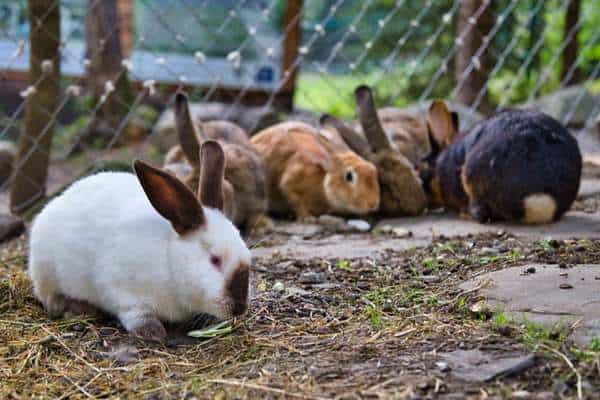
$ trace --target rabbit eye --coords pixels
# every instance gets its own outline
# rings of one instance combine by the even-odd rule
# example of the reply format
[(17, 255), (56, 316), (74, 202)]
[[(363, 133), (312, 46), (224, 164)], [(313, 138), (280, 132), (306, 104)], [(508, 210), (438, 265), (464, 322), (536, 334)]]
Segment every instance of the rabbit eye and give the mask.
[(345, 179), (346, 181), (351, 183), (355, 180), (354, 173), (351, 171), (347, 171), (345, 174)]
[(222, 258), (218, 256), (214, 255), (211, 255), (210, 260), (212, 265), (218, 269), (220, 270), (222, 267)]

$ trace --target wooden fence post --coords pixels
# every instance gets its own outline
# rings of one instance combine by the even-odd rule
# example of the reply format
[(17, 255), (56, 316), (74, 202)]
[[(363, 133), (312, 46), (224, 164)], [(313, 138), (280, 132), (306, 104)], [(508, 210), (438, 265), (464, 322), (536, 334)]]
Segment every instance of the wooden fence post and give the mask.
[[(455, 62), (457, 79), (460, 79), (463, 74), (473, 61), (473, 58), (484, 42), (493, 25), (492, 0), (462, 0), (459, 11), (457, 34), (462, 36), (462, 43), (456, 55)], [(482, 90), (486, 90), (489, 76), (490, 63), (489, 56), (490, 50), (489, 45), (479, 56), (474, 66), (464, 78), (465, 82), (460, 87), (456, 97), (458, 101), (466, 105), (471, 106)], [(479, 110), (487, 114), (494, 110), (489, 103), (487, 93), (480, 104)]]
[(283, 28), (285, 37), (283, 44), (282, 77), (283, 83), (281, 87), (280, 95), (285, 96), (284, 107), (290, 110), (293, 108), (293, 100), (297, 73), (299, 68), (296, 62), (299, 52), (299, 48), (302, 39), (301, 22), (301, 16), (303, 5), (303, 0), (287, 0), (283, 21)]
[(581, 7), (581, 0), (570, 0), (567, 8), (563, 33), (563, 39), (566, 43), (566, 46), (563, 52), (561, 70), (561, 81), (563, 81), (564, 86), (572, 85), (581, 82), (582, 78), (581, 72), (575, 64), (576, 64), (579, 54), (578, 34), (580, 30), (579, 23), (579, 18)]
[(23, 212), (37, 200), (45, 195), (45, 185), (48, 172), (48, 168), (51, 145), (54, 129), (54, 115), (59, 103), (60, 87), (60, 2), (56, 0), (28, 0), (28, 15), (30, 30), (29, 38), (30, 42), (29, 91), (26, 100), (24, 124), (18, 140), (15, 170), (10, 195), (10, 203), (11, 211), (18, 214)]

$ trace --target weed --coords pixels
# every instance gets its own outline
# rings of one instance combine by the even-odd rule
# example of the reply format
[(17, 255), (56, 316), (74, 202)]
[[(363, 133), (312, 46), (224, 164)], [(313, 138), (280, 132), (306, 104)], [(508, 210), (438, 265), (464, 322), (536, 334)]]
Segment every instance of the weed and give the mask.
[(348, 260), (340, 260), (336, 263), (336, 267), (344, 271), (348, 271), (348, 272), (352, 271), (352, 269)]

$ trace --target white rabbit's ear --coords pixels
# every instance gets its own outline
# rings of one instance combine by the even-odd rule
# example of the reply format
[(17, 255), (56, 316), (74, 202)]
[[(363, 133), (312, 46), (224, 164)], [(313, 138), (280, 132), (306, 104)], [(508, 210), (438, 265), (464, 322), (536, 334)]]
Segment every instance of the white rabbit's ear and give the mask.
[(175, 113), (176, 129), (179, 141), (183, 152), (188, 161), (193, 165), (199, 165), (200, 160), (199, 159), (200, 145), (199, 143), (196, 129), (194, 125), (190, 114), (188, 98), (186, 94), (180, 92), (176, 94), (175, 103)]
[(200, 174), (198, 190), (198, 196), (203, 205), (223, 211), (224, 206), (223, 183), (224, 177), (225, 159), (223, 150), (220, 144), (213, 140), (207, 140), (202, 145), (200, 151)]
[(164, 171), (154, 167), (140, 160), (134, 161), (134, 170), (151, 204), (159, 214), (171, 222), (176, 232), (182, 235), (198, 228), (205, 223), (205, 216), (201, 205), (193, 192), (174, 176)]

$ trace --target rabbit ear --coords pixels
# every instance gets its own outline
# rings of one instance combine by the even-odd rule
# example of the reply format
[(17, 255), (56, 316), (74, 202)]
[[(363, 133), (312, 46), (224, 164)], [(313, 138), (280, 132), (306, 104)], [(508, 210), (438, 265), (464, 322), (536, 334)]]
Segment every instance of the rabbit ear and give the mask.
[(198, 189), (198, 196), (203, 205), (223, 211), (224, 207), (223, 182), (224, 178), (225, 159), (223, 150), (220, 144), (213, 140), (207, 140), (202, 145), (200, 151), (200, 178)]
[(320, 119), (320, 124), (325, 127), (330, 126), (334, 128), (340, 135), (344, 141), (350, 148), (353, 151), (363, 158), (368, 160), (371, 156), (371, 150), (368, 143), (356, 131), (341, 120), (328, 114), (324, 114)]
[(355, 97), (358, 115), (362, 128), (373, 151), (377, 152), (383, 150), (392, 148), (391, 144), (380, 122), (375, 105), (372, 90), (369, 86), (361, 85), (355, 89)]
[(460, 120), (459, 115), (456, 111), (452, 111), (451, 114), (453, 126), (454, 129), (457, 134), (460, 132)]
[(188, 161), (193, 165), (199, 165), (200, 161), (199, 157), (200, 153), (200, 146), (197, 135), (197, 132), (192, 120), (189, 109), (188, 96), (181, 92), (176, 94), (175, 103), (175, 111), (176, 129), (179, 141), (183, 152)]
[(440, 146), (435, 138), (434, 138), (432, 133), (430, 129), (428, 129), (428, 136), (430, 144), (431, 150), (430, 148), (430, 153), (422, 158), (421, 161), (425, 162), (427, 165), (431, 166), (435, 165), (435, 162), (437, 159), (441, 150)]
[[(444, 147), (450, 144), (458, 134), (458, 131), (455, 127), (455, 121), (446, 104), (443, 100), (434, 100), (430, 106), (427, 115), (427, 121), (428, 129), (439, 146)], [(456, 122), (458, 122), (458, 118), (456, 118)]]
[(185, 186), (182, 182), (172, 175), (164, 171), (154, 167), (140, 160), (134, 160), (134, 167), (135, 172), (147, 197), (154, 208), (159, 214), (171, 222), (175, 231), (181, 235), (198, 228), (205, 223), (205, 216), (201, 205), (193, 192)]

